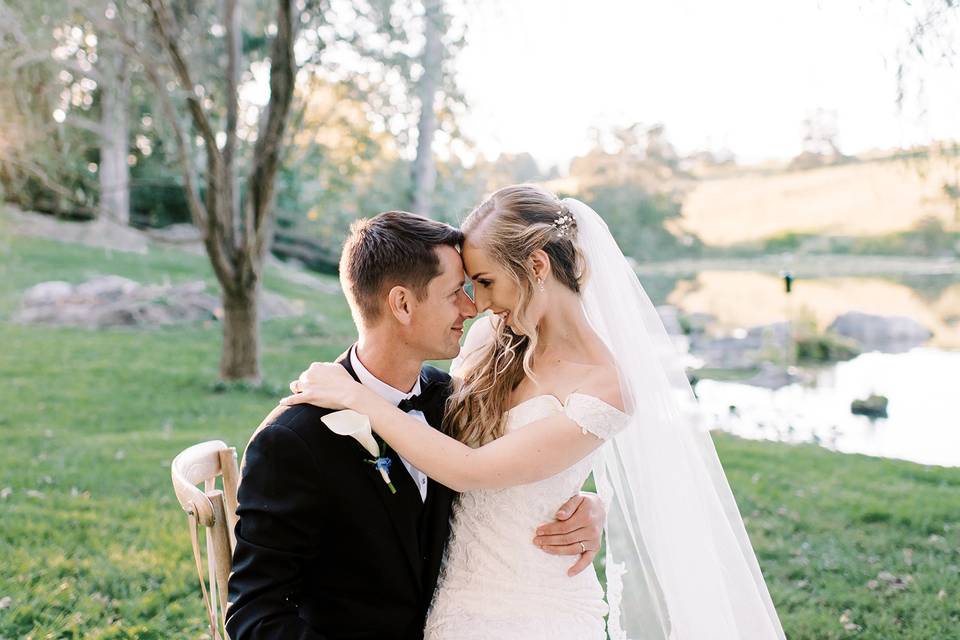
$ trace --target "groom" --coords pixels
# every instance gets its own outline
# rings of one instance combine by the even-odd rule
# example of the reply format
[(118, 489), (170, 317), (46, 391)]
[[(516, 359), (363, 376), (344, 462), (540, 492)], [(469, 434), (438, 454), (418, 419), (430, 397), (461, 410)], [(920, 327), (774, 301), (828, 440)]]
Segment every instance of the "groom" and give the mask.
[[(449, 527), (453, 491), (427, 477), (390, 449), (392, 493), (358, 441), (333, 434), (319, 419), (331, 411), (303, 403), (292, 407), (280, 406), (265, 418), (247, 445), (242, 469), (236, 534), (226, 627), (232, 640), (419, 639), (438, 576)], [(454, 358), (459, 352), (464, 321), (476, 315), (476, 307), (463, 290), (464, 274), (458, 249), (463, 235), (448, 225), (404, 212), (388, 212), (354, 223), (341, 255), (340, 276), (360, 337), (339, 362), (354, 378), (433, 427), (440, 427), (451, 378), (423, 361)], [(573, 570), (586, 568), (595, 552), (581, 553), (582, 548), (598, 549), (604, 514), (597, 496), (579, 495), (560, 506), (557, 521), (545, 524), (537, 540), (545, 552), (580, 556)]]

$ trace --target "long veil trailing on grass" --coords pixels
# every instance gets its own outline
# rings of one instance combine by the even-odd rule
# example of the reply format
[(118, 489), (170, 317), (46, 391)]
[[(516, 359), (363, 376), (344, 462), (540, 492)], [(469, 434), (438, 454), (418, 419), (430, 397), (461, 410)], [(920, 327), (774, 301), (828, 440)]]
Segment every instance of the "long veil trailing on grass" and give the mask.
[(593, 471), (599, 492), (609, 505), (606, 554), (607, 595), (610, 608), (607, 631), (612, 639), (717, 640), (785, 640), (785, 636), (709, 433), (698, 418), (696, 401), (679, 357), (654, 307), (602, 218), (583, 202), (565, 198), (564, 203), (577, 221), (577, 243), (586, 257), (588, 273), (582, 296), (586, 317), (617, 360), (624, 400), (632, 417), (630, 425), (602, 447)]

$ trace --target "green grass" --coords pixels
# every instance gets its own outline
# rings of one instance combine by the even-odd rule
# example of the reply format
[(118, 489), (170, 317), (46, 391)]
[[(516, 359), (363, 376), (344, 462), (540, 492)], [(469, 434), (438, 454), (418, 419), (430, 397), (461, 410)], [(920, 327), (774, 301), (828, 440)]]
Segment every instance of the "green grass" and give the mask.
[[(0, 491), (0, 543), (0, 638), (199, 638), (205, 636), (201, 602), (192, 564), (186, 520), (174, 500), (169, 477), (169, 462), (178, 451), (198, 441), (219, 438), (240, 447), (292, 378), (312, 359), (332, 359), (350, 342), (353, 328), (341, 297), (304, 290), (277, 277), (267, 276), (267, 288), (306, 301), (308, 316), (263, 324), (264, 389), (215, 391), (221, 334), (217, 325), (195, 325), (149, 331), (116, 330), (104, 331), (16, 326), (0, 320)], [(960, 471), (832, 453), (812, 446), (789, 446), (716, 436), (717, 445), (790, 640), (846, 638), (950, 639), (960, 623)], [(213, 279), (205, 258), (164, 250), (140, 257), (37, 240), (0, 239), (0, 314), (7, 316), (23, 288), (48, 279), (80, 281), (94, 274), (116, 273), (144, 282)], [(846, 630), (839, 619), (846, 613), (859, 630)], [(877, 578), (884, 571), (903, 580), (904, 589), (891, 579)]]

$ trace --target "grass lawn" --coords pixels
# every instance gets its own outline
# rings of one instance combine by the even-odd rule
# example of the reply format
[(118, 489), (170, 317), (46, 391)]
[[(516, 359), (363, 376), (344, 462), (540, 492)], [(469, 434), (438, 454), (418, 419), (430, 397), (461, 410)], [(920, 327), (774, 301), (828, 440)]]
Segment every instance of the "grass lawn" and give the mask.
[[(215, 324), (146, 331), (118, 330), (103, 331), (17, 326), (4, 322), (24, 287), (49, 279), (81, 281), (95, 274), (115, 273), (143, 282), (213, 279), (205, 258), (166, 250), (138, 256), (23, 238), (0, 239), (0, 605), (0, 638), (205, 638), (201, 601), (192, 565), (186, 521), (174, 500), (168, 468), (174, 454), (197, 441), (220, 438), (241, 448), (256, 425), (286, 391), (285, 384), (311, 360), (335, 358), (351, 340), (352, 326), (341, 296), (306, 290), (268, 274), (267, 288), (305, 302), (308, 316), (266, 322), (263, 327), (264, 390), (215, 387), (221, 333)], [(960, 637), (960, 471), (833, 453), (814, 447), (752, 442), (719, 435), (715, 439), (790, 640), (845, 638), (946, 639)]]

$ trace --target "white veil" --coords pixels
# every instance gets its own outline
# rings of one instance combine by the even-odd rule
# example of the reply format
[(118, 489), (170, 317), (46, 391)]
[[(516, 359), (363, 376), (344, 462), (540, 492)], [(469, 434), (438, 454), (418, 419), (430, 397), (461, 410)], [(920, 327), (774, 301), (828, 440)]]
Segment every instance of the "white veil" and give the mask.
[(786, 639), (708, 430), (698, 418), (696, 401), (679, 357), (654, 307), (602, 218), (586, 204), (571, 198), (562, 200), (577, 221), (576, 241), (586, 258), (588, 273), (582, 293), (584, 313), (617, 360), (624, 400), (632, 417), (630, 425), (602, 447), (593, 470), (599, 493), (609, 507), (606, 552), (607, 597), (610, 608), (608, 632), (611, 639), (716, 640), (782, 640)]

